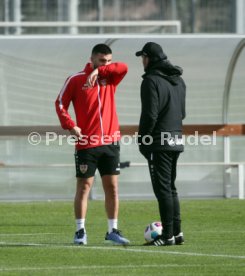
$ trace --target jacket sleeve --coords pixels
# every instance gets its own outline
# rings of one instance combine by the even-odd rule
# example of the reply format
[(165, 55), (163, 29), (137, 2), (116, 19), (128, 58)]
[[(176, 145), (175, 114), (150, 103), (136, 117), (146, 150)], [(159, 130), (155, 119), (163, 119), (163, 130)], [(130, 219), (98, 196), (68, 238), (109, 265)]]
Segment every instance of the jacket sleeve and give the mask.
[(57, 98), (55, 103), (57, 115), (58, 115), (61, 125), (63, 129), (71, 129), (75, 126), (76, 126), (75, 122), (72, 119), (69, 113), (68, 114), (68, 109), (71, 101), (72, 101), (74, 90), (73, 86), (74, 86), (73, 82), (71, 77), (66, 80), (66, 81)]
[(128, 71), (128, 67), (125, 63), (121, 63), (117, 62), (118, 63), (112, 63), (108, 65), (98, 67), (98, 70), (99, 74), (101, 77), (111, 79), (114, 85), (118, 85), (127, 73)]
[(185, 119), (186, 115), (186, 110), (185, 106), (186, 106), (185, 100), (186, 96), (186, 86), (183, 80), (183, 94), (181, 99), (182, 107), (182, 120)]
[(139, 135), (141, 135), (141, 137), (145, 135), (150, 135), (152, 132), (155, 126), (157, 119), (159, 111), (159, 101), (158, 92), (156, 87), (153, 81), (149, 79), (144, 79), (141, 85), (141, 114), (139, 126)]

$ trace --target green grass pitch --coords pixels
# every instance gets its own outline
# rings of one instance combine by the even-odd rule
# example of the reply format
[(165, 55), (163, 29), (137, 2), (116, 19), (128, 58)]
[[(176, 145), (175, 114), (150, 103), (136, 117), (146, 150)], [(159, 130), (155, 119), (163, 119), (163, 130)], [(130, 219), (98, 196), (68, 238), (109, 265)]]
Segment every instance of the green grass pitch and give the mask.
[(151, 222), (159, 220), (156, 201), (120, 201), (120, 208), (119, 227), (125, 236), (131, 240), (131, 245), (127, 247), (115, 246), (104, 245), (104, 236), (107, 229), (107, 222), (105, 214), (103, 201), (90, 201), (86, 227), (88, 235), (88, 246), (73, 246), (73, 237), (75, 229), (75, 224), (73, 214), (73, 202), (48, 202), (0, 203), (0, 275), (175, 275), (245, 275), (245, 201), (233, 199), (221, 199), (219, 200), (181, 200), (183, 227), (186, 241), (184, 245), (167, 247), (142, 247), (144, 241), (143, 232), (146, 225)]

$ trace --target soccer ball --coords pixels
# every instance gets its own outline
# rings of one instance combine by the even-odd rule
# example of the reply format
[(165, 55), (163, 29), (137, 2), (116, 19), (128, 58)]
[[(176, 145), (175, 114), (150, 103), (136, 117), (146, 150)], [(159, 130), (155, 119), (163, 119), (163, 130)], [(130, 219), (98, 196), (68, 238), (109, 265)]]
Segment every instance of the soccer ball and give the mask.
[(144, 233), (144, 237), (146, 241), (146, 242), (150, 242), (154, 240), (157, 236), (162, 234), (162, 230), (163, 228), (161, 222), (153, 222), (149, 224), (148, 224), (145, 229)]

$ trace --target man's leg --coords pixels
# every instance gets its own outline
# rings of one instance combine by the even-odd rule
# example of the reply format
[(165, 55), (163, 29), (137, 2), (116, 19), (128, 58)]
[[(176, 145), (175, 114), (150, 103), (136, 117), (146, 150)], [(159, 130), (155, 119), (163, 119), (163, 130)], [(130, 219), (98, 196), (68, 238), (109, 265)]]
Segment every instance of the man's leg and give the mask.
[(173, 227), (174, 235), (177, 236), (181, 231), (181, 226), (180, 211), (180, 207), (178, 195), (176, 186), (175, 185), (177, 167), (177, 163), (179, 156), (180, 153), (178, 152), (173, 152), (173, 157), (172, 172), (171, 187), (172, 191), (173, 203), (173, 211), (174, 209), (173, 218)]
[(149, 166), (150, 172), (154, 193), (158, 201), (160, 216), (164, 227), (163, 232), (163, 236), (167, 239), (172, 238), (173, 234), (173, 203), (171, 187), (172, 162), (172, 157), (171, 153), (167, 152), (153, 152), (149, 160)]
[(106, 234), (105, 239), (106, 241), (114, 244), (125, 245), (129, 244), (130, 242), (129, 240), (123, 237), (122, 233), (118, 228), (118, 212), (119, 208), (118, 189), (118, 176), (116, 175), (105, 175), (103, 176), (102, 177), (102, 181), (105, 194), (105, 207), (108, 219), (108, 231)]
[(94, 153), (89, 149), (85, 150), (80, 150), (75, 153), (76, 173), (77, 180), (75, 197), (74, 200), (74, 211), (76, 220), (77, 230), (75, 233), (74, 243), (79, 244), (87, 244), (87, 236), (85, 228), (85, 220), (87, 211), (88, 199), (89, 193), (92, 186), (97, 165), (97, 161), (93, 159)]
[(120, 149), (119, 145), (115, 145), (111, 144), (113, 145), (108, 145), (103, 147), (103, 151), (101, 156), (98, 161), (98, 169), (100, 173), (102, 180), (103, 187), (105, 196), (105, 207), (108, 219), (108, 233), (112, 232), (112, 228), (117, 229), (117, 224), (119, 204), (118, 195), (118, 176), (120, 173)]
[(102, 178), (103, 187), (105, 194), (105, 207), (108, 219), (118, 219), (119, 202), (118, 197), (118, 175), (103, 175)]
[(74, 204), (74, 211), (76, 220), (77, 230), (75, 233), (74, 239), (74, 243), (76, 244), (85, 245), (87, 244), (87, 236), (85, 226), (85, 220), (87, 211), (88, 199), (89, 193), (93, 183), (94, 177), (89, 177), (91, 178), (77, 178), (76, 195), (75, 193)]
[(184, 235), (182, 231), (181, 230), (181, 223), (180, 206), (179, 199), (176, 186), (175, 187), (176, 173), (177, 167), (177, 163), (179, 156), (180, 153), (176, 152), (173, 152), (174, 156), (172, 170), (172, 178), (171, 185), (173, 201), (173, 207), (174, 211), (173, 216), (173, 233), (175, 237), (175, 243), (178, 245), (184, 244)]
[(105, 195), (105, 207), (108, 219), (108, 232), (106, 233), (105, 240), (110, 243), (122, 245), (126, 245), (130, 243), (130, 241), (123, 237), (122, 232), (118, 230), (118, 215), (119, 209), (118, 186), (118, 176), (120, 173), (120, 162), (119, 157), (120, 147), (117, 145), (109, 145), (104, 148), (104, 154), (100, 159), (98, 163), (98, 168), (102, 179), (103, 187)]
[(87, 211), (88, 198), (90, 190), (92, 186), (94, 179), (94, 177), (89, 177), (91, 178), (77, 178), (76, 192), (74, 202), (74, 206), (75, 218), (78, 219), (85, 219)]

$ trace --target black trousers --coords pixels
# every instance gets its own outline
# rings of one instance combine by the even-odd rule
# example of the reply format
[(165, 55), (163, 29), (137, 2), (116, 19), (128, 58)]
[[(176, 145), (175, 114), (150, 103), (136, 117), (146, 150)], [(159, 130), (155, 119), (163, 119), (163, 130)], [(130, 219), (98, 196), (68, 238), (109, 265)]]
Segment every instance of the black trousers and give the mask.
[(177, 161), (179, 157), (180, 152), (170, 151), (159, 151), (157, 152), (152, 152), (148, 159), (148, 164), (154, 193), (158, 201), (159, 209), (161, 220), (163, 227), (163, 234), (165, 238), (170, 238), (174, 235), (178, 235), (181, 231), (180, 206), (177, 191), (175, 184), (176, 174)]

